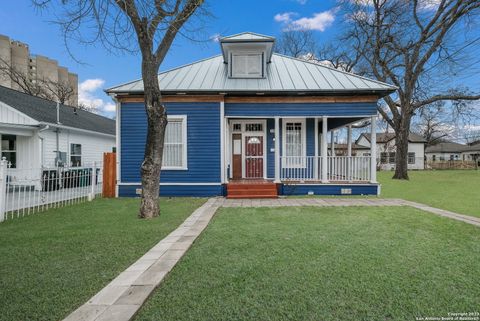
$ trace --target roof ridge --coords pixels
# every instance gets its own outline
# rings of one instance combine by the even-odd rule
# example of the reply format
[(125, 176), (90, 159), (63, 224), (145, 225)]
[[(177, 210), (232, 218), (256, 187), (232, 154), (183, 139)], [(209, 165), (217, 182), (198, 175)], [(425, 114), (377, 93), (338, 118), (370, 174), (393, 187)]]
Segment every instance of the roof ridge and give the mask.
[(272, 55), (280, 56), (286, 58), (299, 61), (317, 66), (328, 69), (332, 71), (334, 71), (342, 73), (347, 75), (356, 77), (361, 79), (370, 81), (375, 82), (382, 85), (387, 86), (393, 89), (398, 89), (397, 87), (387, 83), (374, 79), (366, 77), (353, 73), (337, 69), (327, 66), (323, 64), (316, 63), (298, 58), (274, 52)]
[(269, 39), (275, 40), (276, 38), (272, 36), (270, 36), (263, 34), (258, 33), (249, 31), (244, 31), (246, 32), (242, 32), (227, 36), (221, 37), (220, 40), (221, 42), (224, 38), (225, 39), (236, 37), (247, 34), (251, 34), (256, 36), (263, 37)]

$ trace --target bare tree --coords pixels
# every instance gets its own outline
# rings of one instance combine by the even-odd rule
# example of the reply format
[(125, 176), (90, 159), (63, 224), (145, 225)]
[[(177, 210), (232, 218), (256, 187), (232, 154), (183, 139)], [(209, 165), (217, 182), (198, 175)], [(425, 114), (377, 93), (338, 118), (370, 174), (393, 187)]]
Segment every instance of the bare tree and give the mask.
[(41, 81), (42, 86), (43, 86), (48, 94), (51, 98), (53, 100), (57, 101), (62, 104), (68, 104), (75, 94), (75, 90), (69, 83), (65, 82), (58, 81), (58, 82), (46, 79)]
[(362, 70), (357, 70), (360, 57), (359, 53), (353, 50), (349, 50), (339, 42), (336, 43), (329, 43), (318, 47), (315, 52), (315, 58), (318, 62), (326, 64), (336, 69), (342, 70), (348, 72), (354, 72), (355, 67), (355, 73), (361, 74), (364, 73)]
[(420, 110), (418, 115), (412, 125), (415, 129), (415, 131), (421, 134), (426, 141), (428, 146), (437, 144), (451, 138), (454, 131), (454, 129), (449, 119), (445, 117), (445, 104), (442, 100), (425, 107)]
[(28, 77), (27, 73), (20, 70), (6, 61), (0, 57), (0, 74), (3, 74), (3, 76), (11, 81), (21, 91), (30, 95), (47, 99), (51, 98), (50, 97), (46, 89), (41, 83), (37, 81), (33, 81)]
[(330, 43), (323, 45), (319, 45), (312, 30), (308, 30), (295, 28), (293, 29), (284, 30), (280, 35), (275, 46), (275, 50), (280, 53), (289, 56), (302, 59), (311, 62), (328, 66), (337, 69), (349, 72), (352, 72), (354, 67), (357, 65), (359, 58), (359, 54), (338, 43)]
[(408, 147), (408, 137), (413, 116), (416, 111), (438, 101), (455, 101), (463, 104), (467, 101), (480, 99), (480, 95), (455, 84), (452, 80), (453, 68), (458, 71), (471, 69), (474, 60), (465, 55), (469, 46), (479, 41), (480, 37), (473, 40), (465, 30), (469, 25), (477, 22), (480, 5), (479, 0), (441, 0), (437, 1), (417, 0), (408, 1), (404, 0), (345, 0), (341, 2), (345, 11), (346, 23), (348, 30), (343, 40), (361, 55), (361, 62), (368, 67), (369, 74), (384, 82), (391, 83), (398, 87), (397, 97), (384, 97), (385, 103), (378, 109), (383, 118), (392, 126), (396, 135), (396, 167), (393, 179), (408, 179), (407, 165)]
[(316, 51), (317, 45), (313, 32), (310, 30), (296, 29), (292, 29), (283, 31), (280, 36), (277, 40), (275, 46), (275, 51), (282, 54), (293, 57), (300, 58), (304, 58), (312, 54)]
[[(141, 69), (144, 88), (144, 96), (147, 119), (147, 134), (144, 159), (141, 167), (142, 195), (139, 217), (148, 218), (160, 215), (158, 202), (160, 177), (164, 143), (164, 137), (167, 120), (166, 110), (162, 100), (161, 91), (157, 76), (159, 68), (171, 46), (172, 42), (190, 18), (203, 4), (204, 0), (81, 0), (77, 1), (47, 0), (33, 0), (35, 4), (41, 7), (61, 8), (59, 23), (65, 39), (73, 38), (86, 44), (100, 42), (108, 48), (115, 50), (126, 50), (132, 52), (140, 51), (141, 57)], [(56, 6), (51, 5), (55, 1)]]

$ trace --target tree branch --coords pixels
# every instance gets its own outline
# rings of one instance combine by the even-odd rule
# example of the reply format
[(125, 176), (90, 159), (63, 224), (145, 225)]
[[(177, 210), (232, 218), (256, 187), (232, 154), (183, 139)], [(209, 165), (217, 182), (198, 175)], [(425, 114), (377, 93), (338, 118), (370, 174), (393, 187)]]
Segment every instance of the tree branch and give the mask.
[(431, 97), (422, 101), (413, 103), (412, 106), (416, 109), (430, 104), (439, 101), (459, 101), (466, 100), (471, 101), (476, 100), (480, 100), (480, 95), (474, 95), (452, 94), (440, 94)]

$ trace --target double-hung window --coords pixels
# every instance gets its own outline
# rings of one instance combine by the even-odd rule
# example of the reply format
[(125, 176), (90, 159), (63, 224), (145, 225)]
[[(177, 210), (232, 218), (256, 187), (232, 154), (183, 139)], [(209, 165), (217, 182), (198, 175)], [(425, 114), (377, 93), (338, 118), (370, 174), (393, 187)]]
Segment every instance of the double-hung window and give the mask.
[(187, 120), (186, 116), (168, 116), (168, 122), (165, 133), (163, 157), (162, 169), (167, 170), (187, 170)]
[(383, 164), (387, 164), (388, 162), (388, 153), (386, 152), (381, 152), (380, 155), (380, 163)]
[(1, 135), (1, 158), (5, 157), (8, 163), (11, 168), (16, 168), (17, 161), (16, 142), (16, 136), (14, 135)]
[(283, 144), (282, 148), (283, 152), (283, 162), (282, 166), (287, 168), (298, 167), (305, 167), (306, 161), (306, 124), (304, 119), (285, 119), (283, 122)]
[(409, 152), (408, 155), (408, 164), (415, 164), (415, 159), (416, 157), (415, 152)]
[(82, 165), (81, 158), (82, 153), (82, 149), (81, 144), (75, 144), (73, 143), (69, 146), (71, 146), (70, 151), (70, 162), (71, 166), (76, 167), (78, 167)]
[(389, 163), (391, 164), (395, 164), (396, 154), (395, 152), (390, 152), (389, 155)]

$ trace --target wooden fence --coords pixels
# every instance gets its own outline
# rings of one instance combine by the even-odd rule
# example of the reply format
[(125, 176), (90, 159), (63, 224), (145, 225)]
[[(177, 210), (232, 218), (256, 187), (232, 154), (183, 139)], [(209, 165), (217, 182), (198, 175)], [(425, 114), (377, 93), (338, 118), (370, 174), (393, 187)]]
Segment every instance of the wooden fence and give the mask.
[(426, 169), (435, 169), (439, 170), (444, 169), (478, 169), (479, 164), (475, 161), (453, 160), (447, 160), (445, 161), (427, 161), (426, 165)]
[(114, 198), (116, 195), (116, 153), (104, 153), (103, 160), (103, 167), (104, 165), (103, 172), (103, 197), (110, 198)]

